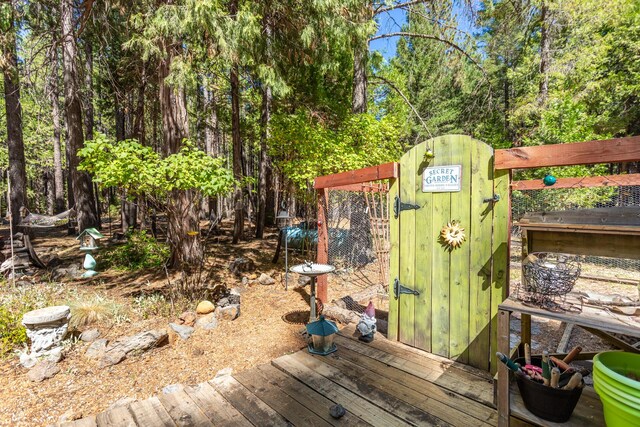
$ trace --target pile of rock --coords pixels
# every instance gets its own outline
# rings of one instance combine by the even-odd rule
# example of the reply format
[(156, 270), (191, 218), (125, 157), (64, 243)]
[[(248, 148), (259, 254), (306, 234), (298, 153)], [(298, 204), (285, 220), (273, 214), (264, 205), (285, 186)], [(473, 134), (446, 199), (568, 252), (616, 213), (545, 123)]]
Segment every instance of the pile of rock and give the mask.
[[(13, 242), (10, 238), (0, 241), (1, 253), (4, 259), (4, 260), (0, 266), (0, 274), (4, 275), (7, 279), (16, 279), (27, 274), (31, 274), (35, 273), (30, 257), (28, 247), (25, 245), (23, 233), (18, 232), (13, 235)], [(12, 277), (14, 272), (16, 277)]]

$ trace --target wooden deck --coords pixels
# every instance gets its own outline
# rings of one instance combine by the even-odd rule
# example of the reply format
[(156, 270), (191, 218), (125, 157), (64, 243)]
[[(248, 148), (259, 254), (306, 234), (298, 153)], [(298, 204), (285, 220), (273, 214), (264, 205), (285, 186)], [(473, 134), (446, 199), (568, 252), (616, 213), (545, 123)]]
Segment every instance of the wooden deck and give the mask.
[[(60, 424), (64, 426), (228, 426), (357, 426), (361, 425), (388, 426), (420, 425), (449, 426), (497, 426), (497, 412), (493, 404), (493, 381), (487, 373), (389, 341), (379, 334), (371, 344), (364, 344), (351, 336), (353, 329), (345, 329), (336, 337), (338, 352), (328, 356), (314, 356), (304, 350), (275, 359), (271, 363), (246, 371), (185, 388), (170, 394), (164, 394), (75, 421)], [(341, 404), (348, 412), (340, 419), (331, 418), (328, 408), (337, 403)]]

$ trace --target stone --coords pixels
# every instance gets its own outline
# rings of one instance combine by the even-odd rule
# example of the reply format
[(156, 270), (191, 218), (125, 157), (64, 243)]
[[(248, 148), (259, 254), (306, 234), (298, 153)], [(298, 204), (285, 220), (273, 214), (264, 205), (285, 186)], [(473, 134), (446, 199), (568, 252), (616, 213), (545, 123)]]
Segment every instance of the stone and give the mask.
[(271, 277), (268, 275), (264, 273), (262, 273), (258, 279), (258, 282), (262, 285), (271, 285), (275, 283), (275, 280)]
[(258, 277), (258, 275), (254, 273), (250, 275), (247, 277), (251, 280), (256, 280)]
[(168, 331), (168, 339), (169, 345), (173, 346), (178, 340), (179, 338), (179, 336), (173, 329), (169, 328)]
[(215, 317), (215, 313), (210, 313), (200, 318), (196, 321), (195, 328), (200, 328), (206, 330), (211, 330), (216, 328), (218, 324), (217, 318)]
[(195, 328), (190, 326), (183, 325), (179, 325), (174, 323), (170, 323), (169, 326), (172, 330), (176, 332), (183, 340), (187, 340), (193, 333), (195, 330)]
[(99, 361), (98, 366), (99, 368), (103, 368), (115, 365), (119, 363), (126, 358), (126, 353), (121, 349), (113, 349), (115, 350), (105, 351)]
[(164, 330), (149, 330), (132, 336), (120, 338), (106, 347), (99, 363), (99, 367), (103, 368), (109, 366), (117, 364), (126, 358), (128, 354), (144, 352), (149, 349), (163, 345), (168, 341), (168, 333)]
[(88, 329), (90, 330), (83, 331), (80, 336), (80, 340), (81, 340), (85, 342), (92, 342), (96, 340), (100, 335), (100, 331), (97, 329)]
[(225, 297), (219, 300), (216, 305), (219, 307), (223, 307), (229, 305), (230, 303), (229, 298)]
[(29, 380), (33, 382), (41, 382), (46, 379), (51, 378), (60, 372), (60, 368), (53, 362), (46, 360), (38, 362), (33, 368), (31, 368), (27, 375)]
[(52, 349), (47, 352), (46, 359), (54, 363), (59, 363), (63, 358), (63, 348), (61, 347), (57, 347), (53, 349)]
[(214, 380), (223, 378), (231, 376), (231, 375), (233, 371), (231, 367), (227, 367), (222, 369), (217, 372), (214, 378)]
[(180, 322), (176, 322), (182, 325), (190, 326), (190, 327), (194, 325), (197, 318), (197, 314), (191, 311), (187, 311), (182, 313), (179, 317)]
[(238, 257), (229, 264), (229, 270), (236, 276), (240, 277), (243, 272), (248, 272), (254, 270), (255, 266), (254, 262), (250, 259), (243, 257)]
[(20, 365), (28, 369), (33, 367), (34, 366), (38, 363), (38, 361), (37, 357), (27, 352), (20, 352), (19, 358), (20, 362)]
[(192, 352), (192, 355), (197, 357), (203, 355), (205, 351), (200, 348), (194, 348)]
[(107, 339), (99, 339), (94, 341), (87, 349), (85, 353), (85, 357), (92, 359), (97, 359), (101, 358), (106, 350), (108, 342)]
[(343, 406), (339, 404), (336, 404), (330, 407), (330, 414), (333, 418), (338, 419), (342, 417), (346, 414), (346, 410)]
[(78, 413), (73, 410), (74, 409), (69, 409), (63, 414), (58, 418), (58, 424), (63, 424), (61, 423), (69, 422), (83, 418), (82, 413)]
[(173, 384), (171, 385), (165, 386), (162, 390), (163, 395), (164, 394), (171, 394), (176, 392), (181, 391), (185, 388), (182, 384)]
[(196, 313), (199, 314), (207, 314), (212, 313), (215, 309), (215, 305), (211, 302), (207, 300), (204, 300), (199, 303), (196, 309)]
[(229, 295), (227, 297), (229, 301), (229, 304), (240, 304), (241, 300), (240, 292), (237, 288), (233, 288), (229, 291)]
[(227, 320), (235, 320), (240, 314), (240, 305), (236, 304), (231, 304), (224, 307), (220, 307), (217, 309), (218, 317)]
[(243, 286), (244, 286), (248, 285), (250, 281), (248, 277), (242, 277), (242, 278), (241, 282)]
[(111, 410), (120, 407), (125, 407), (132, 403), (136, 402), (138, 400), (137, 399), (130, 397), (122, 397), (117, 400), (110, 405), (107, 410)]

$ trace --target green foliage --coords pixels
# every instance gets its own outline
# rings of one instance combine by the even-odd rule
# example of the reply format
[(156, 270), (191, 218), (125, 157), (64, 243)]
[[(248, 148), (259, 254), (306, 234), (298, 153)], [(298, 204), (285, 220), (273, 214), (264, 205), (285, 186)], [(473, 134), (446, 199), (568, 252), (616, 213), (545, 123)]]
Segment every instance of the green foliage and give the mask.
[(135, 231), (128, 234), (126, 243), (116, 246), (104, 249), (100, 255), (100, 263), (106, 268), (112, 268), (126, 270), (137, 270), (147, 268), (155, 268), (162, 267), (168, 260), (170, 253), (168, 245), (158, 241), (152, 236), (148, 235), (146, 231)]
[(134, 302), (134, 309), (144, 320), (152, 317), (168, 317), (172, 314), (171, 304), (161, 293), (153, 293), (151, 294), (145, 294), (135, 297)]
[(371, 114), (350, 115), (340, 123), (331, 128), (328, 123), (317, 120), (305, 112), (299, 112), (291, 115), (278, 115), (273, 118), (272, 136), (270, 142), (272, 156), (285, 175), (300, 189), (307, 189), (315, 177), (397, 160), (401, 156), (402, 149), (399, 142), (400, 126), (391, 115), (378, 120)]
[(144, 146), (135, 140), (127, 140), (116, 142), (100, 134), (94, 140), (85, 142), (85, 147), (77, 153), (82, 159), (79, 169), (91, 173), (96, 182), (105, 187), (121, 187), (131, 195), (145, 195), (159, 198), (167, 196), (174, 190), (198, 190), (203, 196), (212, 196), (227, 193), (232, 189), (235, 182), (231, 171), (224, 166), (225, 159), (212, 157), (195, 147), (193, 143), (186, 140), (178, 153), (162, 158), (150, 147)]
[(27, 343), (26, 331), (21, 322), (24, 314), (29, 311), (42, 308), (53, 304), (56, 298), (60, 296), (55, 294), (58, 289), (51, 286), (39, 285), (10, 288), (5, 288), (0, 291), (0, 357), (4, 356), (13, 350)]

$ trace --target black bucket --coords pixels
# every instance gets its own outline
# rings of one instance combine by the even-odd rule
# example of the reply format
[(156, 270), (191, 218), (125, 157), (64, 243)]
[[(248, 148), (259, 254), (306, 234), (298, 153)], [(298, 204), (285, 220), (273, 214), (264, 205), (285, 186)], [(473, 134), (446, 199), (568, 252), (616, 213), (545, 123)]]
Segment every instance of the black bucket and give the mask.
[[(566, 390), (550, 387), (529, 379), (518, 376), (516, 376), (517, 384), (525, 406), (530, 412), (539, 417), (549, 421), (561, 423), (569, 420), (581, 396), (583, 387)], [(532, 357), (532, 365), (541, 366), (541, 357)], [(524, 367), (525, 362), (523, 358), (520, 358), (514, 361)]]

